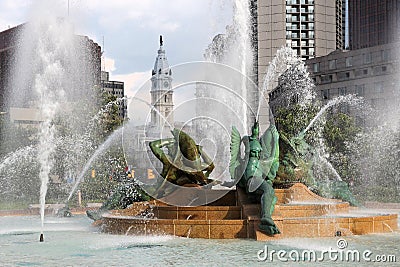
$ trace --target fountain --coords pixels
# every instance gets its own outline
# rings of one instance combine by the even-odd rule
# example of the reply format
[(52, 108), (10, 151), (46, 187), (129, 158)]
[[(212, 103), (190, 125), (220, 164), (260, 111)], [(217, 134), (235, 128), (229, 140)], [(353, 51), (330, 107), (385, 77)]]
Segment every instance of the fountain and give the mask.
[[(219, 187), (212, 188), (201, 183), (189, 186), (189, 183), (182, 186), (171, 184), (171, 189), (167, 196), (155, 194), (159, 185), (170, 182), (155, 167), (154, 180), (143, 177), (137, 177), (142, 187), (154, 200), (136, 203), (123, 210), (116, 210), (103, 214), (102, 225), (103, 231), (116, 234), (145, 235), (170, 234), (185, 237), (215, 239), (252, 238), (259, 240), (271, 240), (291, 237), (328, 237), (390, 232), (393, 226), (397, 228), (397, 214), (377, 212), (373, 213), (349, 206), (358, 204), (346, 184), (325, 156), (323, 147), (314, 147), (307, 144), (305, 138), (312, 128), (319, 128), (327, 112), (333, 107), (342, 103), (358, 104), (359, 100), (353, 96), (342, 96), (327, 102), (307, 123), (303, 129), (297, 129), (299, 134), (289, 139), (283, 135), (282, 139), (286, 146), (291, 147), (294, 154), (289, 156), (294, 166), (292, 172), (307, 174), (312, 169), (302, 168), (300, 161), (305, 165), (323, 165), (327, 167), (336, 180), (328, 193), (331, 198), (321, 196), (311, 191), (312, 187), (325, 182), (324, 180), (312, 180), (309, 188), (301, 183), (284, 183), (274, 190), (276, 197), (266, 187), (262, 193), (252, 195), (245, 193), (259, 190), (263, 180), (254, 183), (251, 177), (244, 178), (249, 184), (235, 190)], [(187, 94), (190, 79), (204, 87), (197, 95), (201, 100), (192, 104), (197, 106), (185, 109), (186, 121), (194, 121), (192, 110), (206, 109), (208, 121), (213, 121), (215, 117), (223, 127), (221, 131), (204, 127), (197, 125), (194, 129), (188, 124), (183, 124), (181, 129), (193, 133), (196, 141), (200, 143), (207, 138), (211, 138), (215, 148), (222, 142), (226, 147), (228, 141), (217, 139), (227, 133), (227, 125), (235, 126), (227, 115), (232, 108), (225, 103), (233, 103), (237, 100), (244, 101), (249, 114), (231, 113), (240, 118), (238, 124), (241, 128), (232, 132), (232, 139), (241, 140), (239, 132), (246, 132), (248, 128), (245, 118), (257, 116), (260, 104), (255, 106), (247, 102), (247, 94), (241, 91), (243, 78), (238, 76), (243, 74), (220, 64), (212, 64), (205, 62), (175, 66), (170, 69), (179, 82), (174, 89), (174, 94)], [(300, 60), (291, 58), (293, 54), (283, 47), (270, 68), (267, 77), (274, 80), (281, 77), (285, 74), (292, 84), (298, 87), (286, 97), (290, 99), (296, 98), (304, 108), (313, 102), (312, 83), (307, 81), (307, 77), (299, 82), (289, 74), (298, 71), (304, 72), (304, 65)], [(226, 172), (230, 166), (240, 166), (240, 164), (228, 163), (213, 155), (213, 161), (216, 167), (222, 167), (226, 170), (216, 177), (211, 173), (209, 177), (221, 185), (228, 185), (231, 177), (234, 185), (240, 181), (240, 177)], [(221, 92), (218, 96), (209, 93), (211, 85), (215, 86), (214, 78), (220, 83), (220, 88), (225, 88), (223, 77), (229, 77), (228, 81), (235, 77), (226, 93)], [(151, 126), (149, 121), (145, 121), (144, 133), (151, 144), (153, 139), (168, 140), (172, 138), (162, 133), (156, 137), (149, 134)], [(217, 117), (205, 107), (209, 107), (221, 112), (220, 105), (225, 109), (224, 117)], [(137, 93), (144, 97), (150, 85), (145, 84)], [(154, 164), (158, 161), (147, 151), (148, 164)], [(181, 115), (178, 110), (189, 101), (177, 104), (174, 116)], [(267, 80), (259, 95), (262, 99), (264, 90), (273, 83)], [(127, 156), (128, 161), (136, 162), (128, 151)], [(305, 154), (314, 154), (311, 164)], [(135, 136), (133, 132), (124, 134), (125, 138)], [(208, 103), (216, 103), (211, 106), (201, 101), (204, 97)], [(265, 165), (271, 166), (270, 159), (266, 160)], [(259, 195), (266, 199), (260, 204)], [(272, 169), (268, 168), (262, 176), (263, 177)], [(270, 181), (274, 180), (275, 170), (271, 176)], [(131, 103), (132, 107), (138, 108), (137, 104)], [(223, 101), (216, 100), (219, 96)], [(282, 155), (288, 151), (282, 150)], [(222, 74), (216, 77), (215, 73)]]
[[(91, 62), (82, 62), (83, 57), (95, 61), (96, 55), (87, 37), (74, 35), (72, 23), (67, 19), (63, 19), (58, 16), (60, 10), (53, 1), (39, 1), (32, 10), (29, 22), (13, 29), (17, 38), (15, 57), (9, 72), (13, 74), (9, 79), (9, 93), (7, 101), (8, 107), (23, 112), (36, 114), (37, 126), (24, 129), (15, 127), (26, 134), (16, 141), (31, 143), (24, 148), (18, 148), (19, 144), (15, 144), (17, 150), (11, 152), (2, 159), (0, 166), (1, 179), (9, 180), (10, 188), (4, 187), (3, 191), (9, 189), (11, 194), (3, 196), (18, 199), (12, 195), (13, 183), (20, 183), (28, 188), (20, 189), (22, 201), (33, 201), (35, 196), (27, 195), (37, 187), (42, 227), (40, 241), (44, 241), (44, 219), (49, 184), (55, 184), (49, 179), (63, 179), (66, 173), (75, 173), (83, 164), (94, 145), (95, 135), (95, 129), (86, 126), (90, 125), (89, 118), (97, 108), (96, 94), (90, 95), (81, 88), (91, 89), (97, 82), (96, 77), (92, 72)], [(8, 169), (18, 169), (22, 175), (14, 175), (7, 178)], [(9, 143), (14, 137), (6, 136), (1, 142), (5, 144)], [(17, 178), (25, 176), (29, 176), (30, 183), (24, 183), (22, 179)], [(35, 167), (37, 163), (37, 172)]]
[[(77, 92), (68, 90), (79, 88), (72, 84), (61, 84), (60, 80), (74, 81), (75, 73), (71, 66), (77, 65), (73, 54), (66, 53), (72, 42), (50, 31), (44, 40), (39, 38), (38, 46), (45, 45), (38, 55), (32, 55), (28, 49), (22, 50), (19, 68), (24, 77), (15, 77), (16, 88), (23, 88), (23, 94), (34, 95), (31, 105), (43, 110), (43, 122), (35, 135), (36, 143), (8, 153), (0, 163), (0, 174), (12, 170), (12, 165), (21, 160), (38, 165), (36, 177), (40, 177), (40, 216), (0, 217), (0, 263), (19, 265), (58, 265), (60, 259), (67, 259), (69, 265), (109, 265), (118, 262), (138, 262), (142, 265), (162, 264), (183, 264), (204, 261), (208, 263), (227, 265), (225, 255), (239, 265), (257, 262), (266, 244), (276, 250), (293, 249), (298, 252), (312, 247), (321, 252), (331, 244), (335, 245), (338, 236), (345, 236), (358, 249), (370, 249), (379, 254), (399, 252), (389, 245), (399, 241), (397, 213), (383, 210), (369, 210), (350, 206), (349, 202), (320, 196), (301, 183), (281, 184), (272, 191), (267, 185), (261, 192), (256, 192), (265, 181), (241, 175), (231, 175), (229, 146), (231, 136), (240, 140), (250, 132), (251, 125), (258, 119), (264, 94), (271, 89), (271, 84), (291, 66), (300, 62), (290, 57), (291, 52), (285, 48), (271, 64), (263, 87), (259, 90), (249, 77), (248, 63), (251, 53), (244, 55), (234, 67), (214, 62), (195, 62), (171, 67), (174, 74), (175, 113), (178, 123), (172, 126), (165, 117), (160, 131), (151, 124), (150, 115), (155, 108), (148, 101), (151, 79), (142, 86), (131, 100), (132, 117), (123, 127), (116, 130), (100, 142), (95, 142), (96, 135), (84, 126), (96, 128), (96, 122), (106, 107), (98, 113), (94, 112), (83, 118), (77, 116), (85, 113), (77, 107), (60, 112), (61, 105), (74, 105), (66, 99)], [(120, 187), (112, 199), (104, 204), (97, 216), (91, 216), (101, 228), (92, 228), (87, 217), (74, 214), (71, 218), (45, 218), (46, 194), (49, 177), (62, 167), (75, 174), (76, 180), (60, 198), (71, 200), (91, 166), (122, 135), (126, 165), (132, 166), (133, 183), (130, 178), (123, 182), (140, 186), (141, 193), (149, 199), (136, 198), (139, 192)], [(153, 142), (175, 137), (169, 131), (174, 128), (186, 132), (193, 140), (189, 150), (196, 146), (196, 153), (206, 152), (215, 168), (204, 176), (211, 180), (168, 185), (171, 191), (161, 195), (156, 189), (169, 176), (162, 176), (158, 160), (151, 151)], [(328, 110), (336, 104), (347, 101), (345, 96), (331, 101), (318, 112), (305, 128), (300, 129), (297, 138), (286, 138), (287, 143), (297, 150), (307, 134), (320, 124)], [(248, 46), (246, 25), (240, 25), (249, 18), (241, 1), (235, 1), (237, 8), (237, 19), (241, 49)], [(71, 30), (65, 21), (56, 20), (49, 23), (59, 32)], [(71, 124), (74, 132), (63, 136), (58, 127), (64, 120)], [(262, 176), (268, 175), (273, 182), (276, 171), (267, 157), (262, 162), (269, 166)], [(190, 158), (183, 148), (182, 154), (195, 166), (199, 157)], [(265, 199), (271, 203), (260, 205), (260, 196), (267, 192)], [(235, 188), (228, 183), (239, 184), (245, 180), (254, 181)], [(323, 151), (317, 152), (321, 162), (327, 160)], [(16, 105), (24, 97), (20, 95), (10, 101)], [(143, 166), (136, 165), (137, 156), (143, 156)], [(245, 163), (250, 154), (238, 152)], [(35, 64), (29, 64), (23, 59), (28, 54)], [(36, 92), (25, 85), (31, 81)], [(66, 154), (57, 155), (59, 150), (68, 150)], [(340, 175), (330, 166), (336, 177), (340, 180)], [(269, 241), (263, 244), (249, 240)], [(231, 133), (232, 125), (236, 127), (235, 134)], [(263, 146), (264, 138), (256, 140)], [(120, 202), (128, 196), (130, 202)], [(37, 247), (37, 235), (42, 244)], [(61, 163), (55, 158), (64, 156)], [(240, 162), (236, 167), (248, 166)], [(220, 239), (237, 239), (228, 242)], [(277, 155), (269, 150), (275, 160)], [(30, 71), (30, 65), (38, 67)], [(297, 173), (301, 173), (301, 168), (296, 168)], [(303, 99), (310, 101), (307, 94)], [(32, 44), (36, 39), (28, 39)], [(236, 148), (240, 151), (240, 141)], [(192, 253), (200, 250), (204, 253)]]

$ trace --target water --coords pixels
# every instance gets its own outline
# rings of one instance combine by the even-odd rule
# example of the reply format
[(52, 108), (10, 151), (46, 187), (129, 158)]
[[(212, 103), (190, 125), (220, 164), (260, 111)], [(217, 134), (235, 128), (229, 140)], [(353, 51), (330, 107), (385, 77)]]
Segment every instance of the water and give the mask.
[[(38, 114), (38, 122), (36, 127), (29, 128), (30, 132), (15, 142), (28, 142), (32, 144), (26, 148), (19, 148), (0, 163), (0, 173), (2, 180), (8, 180), (19, 185), (9, 187), (8, 195), (21, 193), (13, 190), (23, 185), (30, 189), (20, 190), (27, 200), (32, 201), (32, 191), (38, 183), (38, 194), (41, 211), (42, 227), (44, 222), (44, 211), (50, 176), (57, 177), (61, 180), (66, 173), (74, 173), (91, 147), (86, 145), (83, 139), (87, 137), (88, 119), (95, 108), (97, 102), (95, 94), (89, 96), (88, 90), (94, 86), (95, 75), (90, 74), (91, 63), (83, 62), (83, 58), (90, 62), (93, 58), (89, 51), (89, 41), (82, 36), (75, 35), (73, 23), (67, 19), (60, 18), (64, 13), (57, 1), (41, 0), (32, 4), (27, 23), (19, 27), (17, 45), (8, 86), (12, 88), (7, 99), (7, 104), (12, 108), (31, 108)], [(10, 177), (8, 169), (3, 173), (2, 168), (11, 169), (15, 168), (19, 170)], [(9, 162), (15, 162), (14, 158), (18, 158), (18, 164), (10, 166)], [(29, 182), (20, 177), (29, 176)], [(40, 164), (36, 171), (34, 167), (36, 163)], [(87, 149), (83, 150), (78, 145), (82, 145)], [(24, 150), (28, 153), (21, 156)], [(1, 140), (7, 143), (11, 140)]]
[[(273, 90), (277, 82), (279, 77), (292, 66), (299, 64), (301, 64), (301, 59), (297, 55), (295, 51), (289, 47), (281, 47), (277, 52), (275, 56), (268, 66), (266, 74), (262, 82), (262, 86), (259, 90), (259, 99), (263, 98), (267, 98), (269, 92)], [(257, 112), (257, 117), (259, 116), (260, 112), (261, 105), (261, 101), (259, 101)]]
[[(272, 263), (258, 260), (257, 253), (267, 245), (269, 250), (280, 250), (293, 251), (314, 250), (318, 253), (331, 247), (335, 249), (338, 238), (300, 238), (284, 239), (266, 242), (259, 242), (252, 240), (222, 240), (192, 239), (168, 236), (138, 236), (112, 235), (101, 233), (95, 228), (90, 226), (91, 221), (84, 216), (77, 216), (66, 218), (46, 217), (44, 224), (46, 228), (45, 242), (39, 244), (38, 239), (40, 228), (40, 216), (27, 216), (25, 217), (0, 217), (0, 223), (3, 227), (0, 231), (0, 266), (7, 266), (265, 266)], [(368, 250), (372, 251), (373, 255), (384, 254), (394, 254), (400, 261), (400, 251), (397, 245), (400, 241), (400, 235), (397, 231), (390, 234), (380, 234), (364, 236), (353, 236), (345, 237), (349, 249)], [(334, 264), (338, 266), (367, 266), (367, 262), (363, 261), (355, 263), (342, 262), (338, 261), (334, 263), (327, 258), (324, 262), (313, 263), (319, 266), (330, 266)], [(273, 264), (277, 266), (310, 266), (310, 262), (281, 262), (275, 257)], [(388, 263), (384, 266), (396, 266)]]
[[(241, 51), (235, 55), (233, 55), (238, 57), (240, 63), (236, 66), (240, 71), (244, 75), (241, 81), (240, 88), (242, 95), (246, 95), (246, 99), (249, 103), (251, 101), (247, 87), (247, 76), (252, 75), (251, 70), (251, 65), (253, 61), (253, 52), (251, 48), (250, 29), (250, 12), (249, 1), (234, 0), (234, 26), (236, 26), (235, 30), (237, 43), (236, 51)], [(249, 119), (248, 116), (244, 116), (244, 120), (243, 122), (247, 129), (253, 123), (246, 121)], [(242, 113), (246, 115), (247, 107), (245, 102), (241, 103), (242, 109)]]
[(360, 104), (361, 100), (362, 99), (358, 98), (354, 95), (347, 95), (345, 96), (340, 96), (332, 99), (328, 101), (328, 103), (323, 106), (317, 114), (311, 121), (307, 127), (302, 131), (304, 135), (312, 126), (313, 126), (315, 122), (319, 120), (321, 116), (325, 114), (329, 108), (342, 103), (346, 103), (354, 105), (356, 105)]
[(86, 163), (85, 165), (78, 176), (74, 185), (68, 197), (66, 202), (68, 202), (71, 198), (73, 194), (76, 190), (82, 180), (84, 176), (91, 166), (94, 161), (95, 160), (107, 149), (109, 148), (111, 144), (116, 141), (116, 139), (122, 135), (123, 127), (120, 127), (120, 128), (116, 130), (98, 147)]

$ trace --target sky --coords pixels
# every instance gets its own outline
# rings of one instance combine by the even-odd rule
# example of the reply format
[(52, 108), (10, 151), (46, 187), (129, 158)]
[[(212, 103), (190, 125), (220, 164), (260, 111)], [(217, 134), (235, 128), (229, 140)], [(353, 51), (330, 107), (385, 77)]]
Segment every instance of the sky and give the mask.
[[(151, 68), (153, 67), (159, 45), (159, 35), (163, 35), (164, 45), (170, 65), (174, 65), (187, 62), (203, 60), (203, 53), (214, 36), (225, 31), (225, 27), (232, 22), (232, 0), (91, 0), (52, 0), (51, 2), (56, 4), (59, 16), (69, 17), (74, 26), (76, 34), (86, 35), (102, 46), (104, 53), (104, 61), (101, 67), (110, 73), (110, 79), (124, 81), (126, 94), (130, 95), (151, 76)], [(51, 0), (0, 0), (0, 31), (2, 31), (28, 21), (38, 2)]]

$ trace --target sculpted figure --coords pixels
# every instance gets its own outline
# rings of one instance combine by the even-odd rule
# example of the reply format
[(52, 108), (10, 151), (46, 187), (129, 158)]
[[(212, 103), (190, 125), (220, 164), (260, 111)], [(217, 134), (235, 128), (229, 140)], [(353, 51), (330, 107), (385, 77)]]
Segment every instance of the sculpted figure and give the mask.
[[(212, 182), (208, 178), (210, 174), (214, 169), (214, 165), (210, 157), (203, 151), (201, 146), (197, 145), (191, 137), (184, 132), (177, 129), (172, 130), (173, 138), (162, 139), (150, 142), (150, 147), (153, 153), (163, 164), (163, 168), (160, 175), (167, 181), (180, 186), (191, 184), (202, 186)], [(162, 149), (166, 147), (167, 153)]]
[[(299, 134), (289, 139), (285, 135), (281, 134), (283, 154), (282, 165), (286, 174), (290, 174), (295, 177), (294, 179), (301, 178), (303, 183), (314, 190), (318, 194), (324, 197), (340, 199), (348, 202), (355, 207), (360, 205), (353, 195), (347, 183), (341, 180), (326, 180), (320, 181), (313, 176), (314, 162), (318, 162), (318, 154), (315, 153), (315, 148), (307, 143), (305, 139), (305, 132), (301, 131)], [(296, 177), (296, 170), (300, 172), (300, 177)]]
[[(259, 229), (270, 235), (279, 234), (280, 232), (272, 219), (272, 215), (277, 199), (272, 184), (279, 166), (279, 135), (275, 126), (272, 122), (269, 127), (259, 140), (259, 126), (257, 121), (253, 124), (251, 136), (245, 136), (241, 139), (239, 132), (235, 127), (232, 128), (231, 143), (230, 148), (231, 152), (230, 169), (231, 178), (235, 180), (239, 179), (238, 186), (245, 188), (247, 193), (252, 197), (256, 196), (259, 197), (261, 204), (261, 223)], [(241, 159), (241, 154), (240, 147), (242, 142), (245, 147), (245, 157)]]

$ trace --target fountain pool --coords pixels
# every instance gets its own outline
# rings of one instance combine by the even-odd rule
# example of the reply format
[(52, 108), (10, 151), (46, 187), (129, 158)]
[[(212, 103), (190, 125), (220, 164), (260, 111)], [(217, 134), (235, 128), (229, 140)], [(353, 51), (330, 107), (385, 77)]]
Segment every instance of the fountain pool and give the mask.
[[(265, 266), (270, 260), (263, 261), (259, 260), (257, 254), (267, 246), (269, 251), (274, 250), (297, 251), (312, 250), (319, 254), (330, 247), (336, 250), (339, 237), (323, 238), (297, 238), (283, 239), (265, 242), (239, 239), (233, 240), (220, 240), (196, 239), (168, 236), (125, 236), (100, 233), (98, 229), (90, 226), (90, 221), (86, 216), (78, 215), (69, 218), (45, 217), (46, 242), (39, 243), (37, 239), (41, 230), (40, 216), (21, 216), (16, 221), (14, 217), (0, 217), (0, 223), (2, 227), (0, 231), (0, 266), (7, 266), (166, 266), (260, 266)], [(400, 241), (400, 231), (388, 234), (378, 234), (362, 236), (348, 236), (343, 239), (347, 242), (349, 250), (369, 250), (373, 253), (371, 257), (378, 255), (394, 255), (400, 261), (400, 251), (397, 245)], [(360, 262), (344, 263), (337, 260), (336, 265), (357, 266), (371, 264), (362, 260)], [(332, 261), (327, 256), (324, 261), (316, 263), (320, 266), (332, 266)], [(277, 265), (287, 265), (288, 263), (281, 262), (277, 257), (272, 261)], [(309, 265), (309, 261), (300, 261), (295, 264), (304, 267)], [(386, 266), (392, 266), (388, 262)]]

